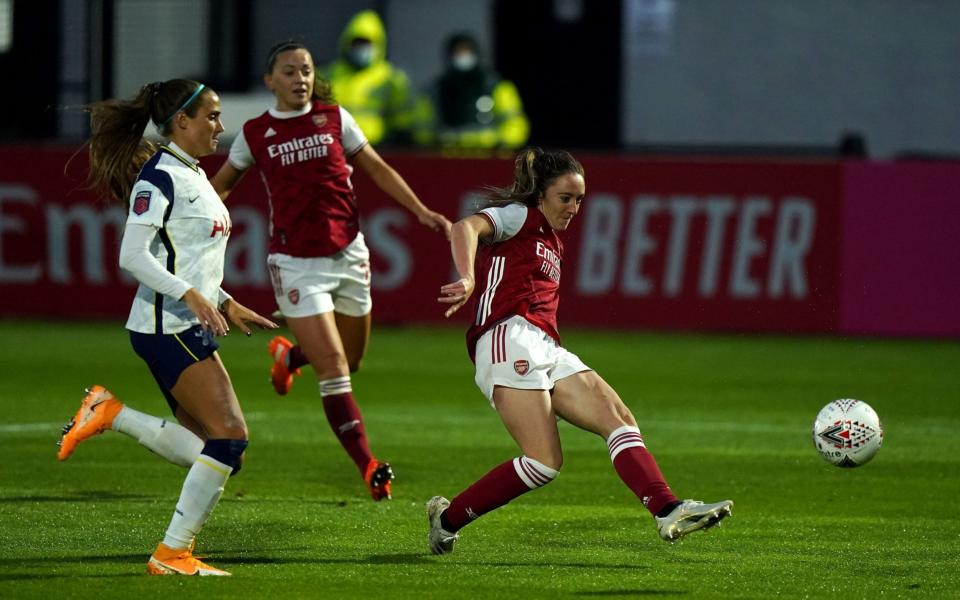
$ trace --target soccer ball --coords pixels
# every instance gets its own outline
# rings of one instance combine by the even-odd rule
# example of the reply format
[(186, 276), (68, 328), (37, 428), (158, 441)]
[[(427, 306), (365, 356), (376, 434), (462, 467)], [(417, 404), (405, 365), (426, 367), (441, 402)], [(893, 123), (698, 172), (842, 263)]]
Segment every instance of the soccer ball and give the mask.
[(883, 429), (878, 415), (868, 404), (854, 399), (838, 399), (824, 406), (818, 414), (813, 425), (813, 444), (822, 458), (835, 466), (850, 468), (861, 466), (870, 461), (880, 449), (883, 439)]

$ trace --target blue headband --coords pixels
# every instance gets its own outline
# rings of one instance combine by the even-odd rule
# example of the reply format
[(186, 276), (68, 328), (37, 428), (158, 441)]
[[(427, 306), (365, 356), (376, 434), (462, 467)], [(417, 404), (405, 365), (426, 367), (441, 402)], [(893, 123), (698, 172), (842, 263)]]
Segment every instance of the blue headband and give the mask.
[(158, 128), (163, 129), (172, 119), (176, 114), (184, 110), (192, 103), (205, 87), (205, 85), (201, 83), (197, 88), (178, 109), (171, 114)]

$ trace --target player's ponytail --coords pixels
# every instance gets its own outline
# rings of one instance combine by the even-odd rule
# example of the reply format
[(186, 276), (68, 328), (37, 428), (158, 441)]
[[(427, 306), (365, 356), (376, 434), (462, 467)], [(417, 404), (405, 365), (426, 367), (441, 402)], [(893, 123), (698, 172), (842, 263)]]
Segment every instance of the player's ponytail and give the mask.
[(515, 159), (514, 180), (509, 187), (486, 187), (484, 197), (478, 208), (484, 208), (492, 206), (503, 206), (516, 202), (520, 202), (532, 208), (536, 207), (539, 200), (549, 186), (558, 178), (566, 174), (573, 173), (584, 175), (583, 167), (571, 154), (563, 150), (544, 150), (538, 147), (529, 147), (522, 150)]
[(332, 105), (337, 102), (333, 93), (332, 84), (327, 80), (319, 76), (319, 73), (314, 79), (313, 98), (322, 104), (327, 105)]
[(91, 116), (91, 136), (89, 142), (89, 153), (90, 161), (88, 182), (94, 190), (113, 201), (126, 201), (133, 183), (142, 166), (156, 150), (156, 145), (143, 137), (147, 125), (152, 121), (161, 135), (170, 135), (173, 117), (180, 111), (192, 117), (196, 115), (200, 96), (208, 91), (197, 82), (185, 79), (174, 79), (164, 82), (155, 82), (144, 85), (133, 99), (127, 100), (110, 99), (88, 105), (87, 109)]

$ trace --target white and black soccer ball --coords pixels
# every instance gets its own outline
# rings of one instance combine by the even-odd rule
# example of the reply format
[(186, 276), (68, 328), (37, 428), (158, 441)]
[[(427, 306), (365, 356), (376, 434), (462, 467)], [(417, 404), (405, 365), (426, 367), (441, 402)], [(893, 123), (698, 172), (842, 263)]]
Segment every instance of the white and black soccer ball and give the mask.
[(835, 466), (850, 468), (861, 466), (870, 461), (878, 453), (883, 441), (883, 428), (877, 413), (866, 403), (853, 399), (839, 399), (831, 402), (820, 410), (813, 425), (813, 444), (822, 458)]

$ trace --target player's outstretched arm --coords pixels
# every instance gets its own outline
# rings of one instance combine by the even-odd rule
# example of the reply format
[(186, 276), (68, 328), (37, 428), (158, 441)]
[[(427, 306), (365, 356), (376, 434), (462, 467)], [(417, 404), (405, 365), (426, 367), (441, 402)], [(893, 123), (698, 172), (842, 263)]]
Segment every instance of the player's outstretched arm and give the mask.
[(399, 173), (384, 161), (371, 145), (367, 144), (352, 157), (353, 162), (372, 178), (378, 187), (400, 204), (409, 210), (418, 218), (419, 222), (435, 231), (442, 232), (449, 240), (451, 227), (450, 221), (441, 214), (429, 209), (422, 203)]
[(208, 300), (195, 288), (191, 288), (180, 298), (199, 320), (202, 328), (207, 331), (211, 331), (214, 335), (221, 336), (225, 336), (229, 331), (229, 327), (226, 321), (215, 305)]
[(240, 304), (234, 298), (228, 298), (221, 307), (226, 316), (247, 336), (253, 335), (247, 324), (252, 323), (257, 325), (263, 329), (277, 329), (279, 326), (275, 323)]
[(222, 166), (210, 180), (211, 184), (224, 202), (232, 190), (242, 177), (245, 172), (238, 169), (231, 164), (229, 160), (224, 162)]
[(475, 285), (474, 263), (479, 239), (493, 235), (493, 227), (487, 219), (478, 215), (471, 215), (453, 225), (450, 234), (452, 259), (460, 279), (442, 286), (438, 303), (452, 305), (445, 311), (445, 317), (450, 317), (466, 303), (474, 291)]

